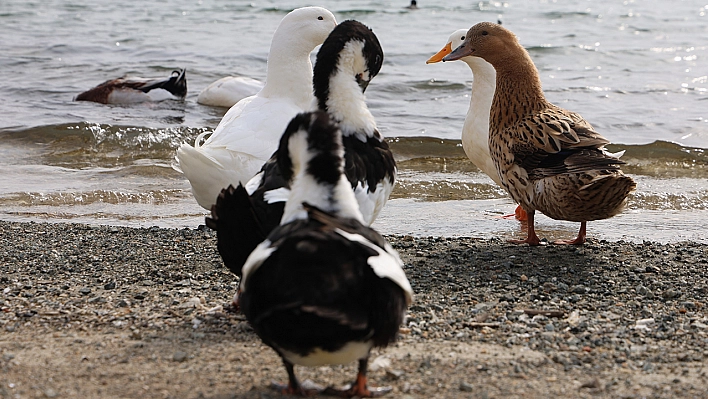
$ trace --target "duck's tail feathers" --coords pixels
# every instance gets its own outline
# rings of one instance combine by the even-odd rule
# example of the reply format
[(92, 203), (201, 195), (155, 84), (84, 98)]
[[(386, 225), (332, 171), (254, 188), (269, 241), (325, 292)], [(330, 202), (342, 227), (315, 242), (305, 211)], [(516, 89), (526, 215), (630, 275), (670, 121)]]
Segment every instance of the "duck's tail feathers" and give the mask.
[(251, 253), (266, 237), (262, 227), (257, 218), (250, 198), (243, 185), (239, 184), (235, 188), (231, 185), (221, 191), (211, 209), (211, 215), (205, 218), (206, 225), (217, 232), (217, 248), (225, 265), (230, 271), (239, 276), (241, 275), (241, 270), (246, 260)]
[[(173, 169), (183, 173), (189, 181), (192, 188), (192, 192), (199, 205), (209, 210), (214, 203), (221, 189), (228, 186), (231, 183), (225, 175), (223, 166), (217, 160), (210, 156), (201, 147), (194, 147), (184, 142), (176, 151)], [(238, 184), (239, 180), (235, 180), (232, 184)]]
[(631, 177), (627, 176), (620, 172), (600, 175), (595, 177), (592, 181), (580, 188), (579, 193), (581, 197), (589, 196), (585, 200), (590, 203), (597, 203), (602, 204), (603, 210), (597, 212), (605, 212), (608, 214), (604, 218), (616, 215), (623, 210), (627, 202), (627, 198), (636, 188), (636, 183)]
[(157, 80), (147, 84), (140, 88), (140, 90), (146, 93), (153, 89), (160, 88), (166, 90), (176, 97), (183, 98), (186, 96), (187, 92), (186, 69), (177, 69), (172, 72), (169, 78), (162, 80)]

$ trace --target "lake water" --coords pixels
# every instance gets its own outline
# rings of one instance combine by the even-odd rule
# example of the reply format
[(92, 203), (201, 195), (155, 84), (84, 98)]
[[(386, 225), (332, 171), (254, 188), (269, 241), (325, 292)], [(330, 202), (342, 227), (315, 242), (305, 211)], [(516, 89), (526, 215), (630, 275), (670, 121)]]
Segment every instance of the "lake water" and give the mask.
[[(500, 21), (515, 32), (539, 68), (547, 97), (558, 105), (580, 113), (614, 144), (610, 150), (626, 149), (624, 170), (639, 182), (626, 212), (615, 218), (588, 224), (590, 238), (667, 241), (691, 239), (708, 243), (708, 60), (708, 1), (530, 1), (484, 2), (419, 0), (420, 10), (404, 10), (407, 1), (327, 1), (316, 3), (331, 10), (339, 20), (356, 19), (373, 28), (386, 52), (384, 66), (367, 90), (368, 102), (382, 133), (390, 139), (399, 162), (400, 178), (391, 200), (374, 226), (384, 233), (424, 235), (468, 235), (485, 238), (521, 236), (519, 222), (498, 218), (514, 209), (506, 194), (467, 160), (460, 146), (460, 133), (469, 102), (472, 74), (462, 62), (426, 65), (425, 60), (444, 45), (450, 33), (482, 21)], [(312, 4), (291, 1), (251, 2), (216, 0), (175, 0), (152, 2), (3, 0), (0, 4), (0, 203), (0, 218), (7, 220), (98, 223), (137, 226), (197, 227), (207, 213), (194, 202), (186, 179), (170, 167), (176, 146), (216, 127), (226, 109), (198, 105), (195, 98), (204, 86), (225, 75), (243, 75), (263, 80), (271, 36), (281, 18), (291, 9)], [(186, 68), (189, 90), (186, 100), (126, 106), (114, 106), (72, 101), (73, 96), (107, 79), (128, 74), (153, 77), (166, 76), (175, 68)], [(578, 225), (541, 218), (537, 228), (550, 239), (573, 236)]]

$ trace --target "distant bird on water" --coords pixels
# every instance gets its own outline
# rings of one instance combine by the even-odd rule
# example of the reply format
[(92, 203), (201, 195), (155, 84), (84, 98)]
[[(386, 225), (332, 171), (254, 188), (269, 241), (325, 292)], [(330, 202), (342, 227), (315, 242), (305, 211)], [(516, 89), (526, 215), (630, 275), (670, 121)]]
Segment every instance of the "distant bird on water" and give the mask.
[[(292, 120), (281, 139), (278, 154), (283, 175), (292, 182), (282, 221), (251, 254), (244, 265), (239, 287), (241, 309), (259, 337), (279, 354), (288, 374), (289, 384), (273, 386), (284, 393), (308, 396), (315, 393), (301, 385), (295, 375), (294, 365), (313, 366), (358, 362), (359, 368), (355, 382), (343, 390), (328, 388), (323, 393), (346, 397), (372, 397), (384, 395), (391, 388), (368, 388), (366, 375), (370, 349), (384, 347), (395, 341), (407, 307), (412, 301), (412, 290), (397, 253), (377, 232), (365, 225), (349, 181), (344, 173), (344, 154), (341, 132), (325, 112), (317, 111), (298, 115)], [(228, 206), (229, 196), (221, 194), (212, 212), (215, 219), (229, 218), (233, 208)]]
[(410, 4), (404, 8), (408, 9), (412, 9), (410, 10), (418, 9), (417, 2), (416, 0), (411, 0)]
[(489, 147), (503, 186), (528, 214), (528, 234), (526, 239), (512, 242), (539, 245), (540, 241), (534, 229), (534, 214), (537, 210), (554, 219), (580, 222), (581, 226), (577, 237), (572, 240), (557, 240), (556, 244), (581, 244), (585, 242), (587, 221), (609, 218), (621, 212), (629, 195), (636, 187), (636, 183), (619, 169), (623, 163), (617, 154), (610, 154), (603, 147), (610, 142), (594, 130), (591, 125), (578, 114), (561, 108), (547, 101), (544, 95), (538, 71), (528, 53), (520, 44), (513, 33), (498, 24), (483, 22), (470, 28), (463, 43), (442, 60), (451, 61), (470, 56), (480, 57), (494, 66), (497, 75), (495, 92), (490, 114)]
[(107, 104), (126, 104), (146, 102), (154, 102), (169, 99), (174, 99), (183, 100), (187, 93), (186, 69), (179, 69), (172, 72), (168, 78), (149, 78), (131, 77), (127, 76), (106, 81), (95, 87), (78, 95), (74, 100), (77, 101), (89, 101)]

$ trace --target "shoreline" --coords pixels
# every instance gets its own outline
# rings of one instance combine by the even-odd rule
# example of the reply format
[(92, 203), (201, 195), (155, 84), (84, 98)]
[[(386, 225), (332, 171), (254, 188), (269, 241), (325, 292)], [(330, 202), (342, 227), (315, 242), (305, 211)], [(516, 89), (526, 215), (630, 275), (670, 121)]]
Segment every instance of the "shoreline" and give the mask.
[[(370, 384), (393, 386), (393, 392), (386, 397), (415, 398), (548, 397), (701, 398), (708, 390), (708, 272), (708, 245), (692, 242), (673, 243), (592, 241), (582, 247), (514, 246), (498, 239), (386, 236), (406, 264), (406, 272), (416, 294), (396, 345), (371, 354)], [(223, 265), (216, 249), (214, 231), (0, 221), (0, 397), (29, 397), (282, 398), (268, 388), (269, 381), (286, 381), (285, 371), (276, 353), (261, 343), (242, 316), (228, 307), (237, 281)], [(299, 377), (324, 385), (345, 385), (356, 375), (353, 365), (315, 368), (295, 367)]]

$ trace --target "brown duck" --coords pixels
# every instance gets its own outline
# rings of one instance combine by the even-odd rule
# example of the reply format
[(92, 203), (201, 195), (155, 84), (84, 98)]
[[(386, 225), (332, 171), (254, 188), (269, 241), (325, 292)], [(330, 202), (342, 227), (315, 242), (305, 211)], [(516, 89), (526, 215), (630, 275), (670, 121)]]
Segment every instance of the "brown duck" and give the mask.
[(581, 244), (585, 242), (587, 221), (609, 218), (621, 212), (628, 196), (636, 188), (636, 183), (621, 172), (618, 156), (607, 152), (603, 147), (610, 142), (593, 129), (591, 125), (578, 114), (561, 108), (547, 101), (544, 95), (538, 72), (527, 51), (521, 46), (513, 33), (498, 24), (483, 22), (470, 28), (463, 43), (443, 60), (450, 61), (469, 56), (480, 57), (493, 65), (497, 73), (495, 93), (490, 113), (489, 148), (503, 186), (528, 214), (528, 235), (526, 239), (511, 242), (539, 245), (540, 241), (534, 230), (534, 212), (538, 210), (553, 219), (581, 222), (578, 238), (571, 240), (558, 240), (556, 244)]

